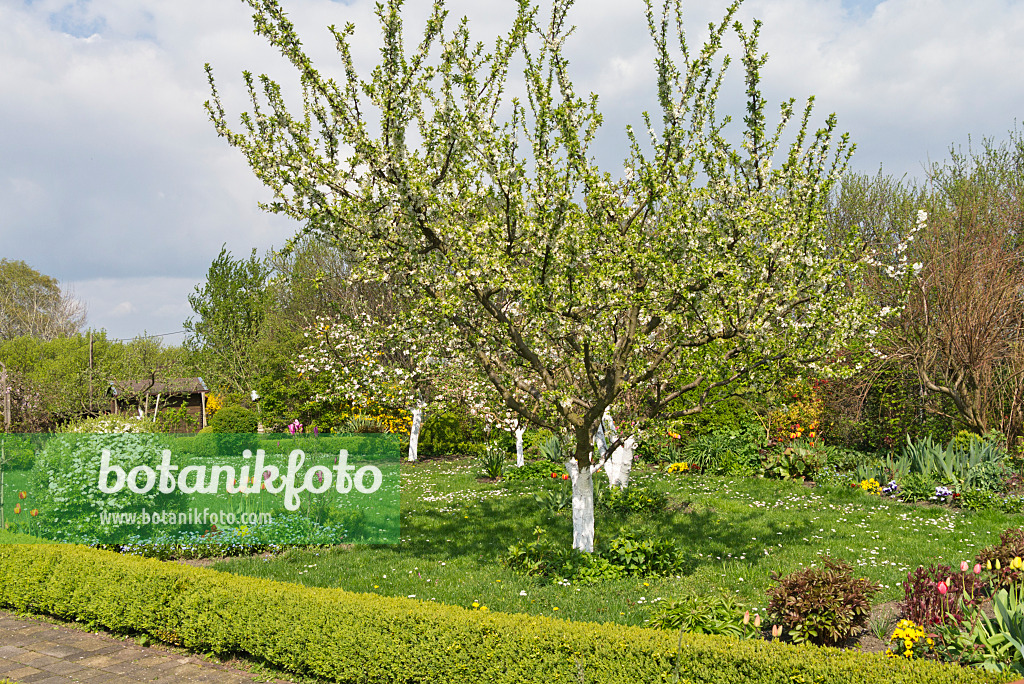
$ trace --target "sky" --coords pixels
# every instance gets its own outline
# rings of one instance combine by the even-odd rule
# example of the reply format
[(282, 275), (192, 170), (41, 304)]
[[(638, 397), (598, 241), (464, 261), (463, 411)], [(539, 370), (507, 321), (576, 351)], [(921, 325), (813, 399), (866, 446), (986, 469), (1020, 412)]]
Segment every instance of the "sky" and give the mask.
[[(262, 212), (256, 204), (271, 198), (238, 152), (217, 136), (203, 107), (210, 94), (203, 64), (210, 62), (232, 121), (247, 107), (241, 72), (266, 73), (284, 83), (286, 96), (295, 94), (290, 66), (252, 30), (250, 7), (238, 0), (0, 0), (0, 257), (23, 261), (58, 280), (87, 306), (88, 326), (122, 340), (149, 333), (173, 345), (182, 342), (182, 324), (192, 313), (187, 299), (224, 245), (237, 258), (279, 247), (300, 228), (294, 221)], [(946, 159), (951, 146), (963, 148), (987, 138), (1004, 141), (1024, 116), (1024, 39), (1024, 0), (747, 0), (740, 9), (741, 20), (761, 19), (761, 48), (770, 55), (760, 83), (769, 103), (815, 95), (815, 126), (831, 111), (858, 146), (850, 169), (922, 180), (928, 164)], [(653, 57), (642, 0), (579, 0), (568, 18), (577, 28), (567, 45), (577, 92), (597, 92), (606, 119), (595, 156), (612, 170), (625, 158), (625, 125), (642, 126), (641, 111), (655, 111)], [(281, 0), (321, 73), (341, 75), (326, 26), (355, 23), (354, 55), (364, 74), (375, 62), (380, 38), (371, 0)], [(450, 19), (468, 15), (473, 36), (489, 42), (510, 24), (515, 0), (449, 0)], [(684, 18), (691, 43), (724, 14), (726, 1), (684, 2)], [(720, 111), (742, 119), (741, 83), (737, 79), (721, 98)], [(426, 0), (407, 0), (405, 11), (410, 32), (420, 28), (431, 4)]]

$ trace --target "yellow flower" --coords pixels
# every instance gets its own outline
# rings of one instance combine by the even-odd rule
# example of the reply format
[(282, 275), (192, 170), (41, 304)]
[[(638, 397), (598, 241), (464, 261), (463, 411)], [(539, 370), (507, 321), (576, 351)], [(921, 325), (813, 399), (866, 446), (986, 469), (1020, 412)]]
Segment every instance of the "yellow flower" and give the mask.
[(480, 605), (479, 602), (475, 601), (472, 603), (472, 607), (475, 608), (479, 608)]

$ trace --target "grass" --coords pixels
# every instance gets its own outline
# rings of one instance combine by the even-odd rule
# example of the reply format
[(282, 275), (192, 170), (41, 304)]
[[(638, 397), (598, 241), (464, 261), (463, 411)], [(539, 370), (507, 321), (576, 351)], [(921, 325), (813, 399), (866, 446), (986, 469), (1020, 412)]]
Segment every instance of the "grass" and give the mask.
[(882, 584), (876, 603), (902, 599), (905, 574), (919, 565), (944, 563), (955, 566), (997, 540), (1000, 531), (1020, 524), (1020, 517), (996, 512), (968, 513), (941, 507), (904, 505), (850, 488), (808, 488), (798, 483), (752, 478), (670, 475), (650, 470), (635, 471), (634, 484), (664, 491), (670, 496), (668, 510), (652, 516), (598, 514), (597, 544), (615, 537), (622, 528), (670, 538), (690, 556), (687, 570), (678, 577), (616, 580), (589, 586), (573, 586), (512, 574), (497, 561), (509, 545), (532, 537), (534, 526), (546, 527), (549, 539), (570, 545), (571, 519), (568, 510), (555, 515), (542, 510), (532, 497), (539, 488), (568, 487), (568, 483), (549, 481), (494, 483), (478, 481), (479, 465), (465, 460), (402, 465), (402, 542), (394, 546), (358, 546), (307, 551), (293, 550), (274, 558), (237, 558), (217, 563), (216, 569), (290, 582), (396, 596), (515, 613), (541, 614), (575, 620), (643, 624), (659, 601), (712, 592), (730, 593), (754, 608), (764, 608), (772, 572), (786, 574), (813, 563), (822, 551), (851, 562), (857, 574)]

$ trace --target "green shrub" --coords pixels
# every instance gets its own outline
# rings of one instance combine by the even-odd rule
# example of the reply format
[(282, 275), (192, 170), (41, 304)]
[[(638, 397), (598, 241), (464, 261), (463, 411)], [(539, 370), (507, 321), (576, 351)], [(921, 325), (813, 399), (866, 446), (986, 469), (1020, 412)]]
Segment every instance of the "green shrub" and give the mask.
[(666, 576), (681, 573), (685, 565), (685, 556), (671, 541), (660, 539), (637, 539), (636, 534), (622, 533), (606, 546), (597, 548), (595, 553), (584, 553), (559, 545), (555, 546), (544, 542), (545, 529), (539, 527), (534, 530), (535, 538), (529, 542), (510, 546), (507, 553), (501, 559), (503, 564), (513, 570), (532, 576), (545, 576), (560, 580), (565, 579), (580, 583), (588, 583), (601, 579), (613, 579), (625, 576)]
[(522, 467), (507, 467), (504, 477), (507, 482), (527, 480), (547, 479), (551, 479), (552, 474), (557, 470), (560, 475), (564, 471), (564, 467), (555, 466), (555, 465), (546, 460), (538, 460), (534, 461), (526, 461)]
[(31, 470), (35, 462), (35, 453), (38, 445), (34, 439), (28, 435), (10, 434), (0, 434), (0, 445), (2, 445), (2, 457), (0, 457), (0, 468), (7, 471), (20, 471)]
[(597, 508), (614, 513), (624, 514), (628, 513), (649, 514), (664, 510), (667, 504), (667, 499), (664, 493), (635, 483), (625, 488), (599, 485), (595, 479), (595, 504)]
[(258, 420), (256, 414), (252, 411), (240, 406), (231, 405), (218, 410), (210, 420), (209, 425), (214, 433), (217, 453), (227, 455), (241, 455), (244, 450), (254, 451), (257, 447), (257, 439), (255, 434), (258, 426)]
[(937, 484), (936, 480), (932, 476), (921, 473), (910, 473), (898, 479), (898, 495), (901, 501), (911, 503), (922, 501), (928, 501), (934, 497)]
[(822, 568), (810, 568), (782, 577), (775, 573), (770, 576), (778, 584), (768, 591), (769, 600), (768, 615), (773, 625), (781, 625), (790, 639), (796, 643), (807, 642), (827, 645), (836, 644), (850, 637), (857, 630), (866, 625), (870, 612), (870, 601), (879, 589), (879, 585), (866, 579), (853, 579), (850, 564), (825, 555), (820, 558)]
[(760, 637), (760, 616), (752, 618), (749, 609), (730, 595), (708, 595), (706, 596), (691, 596), (662, 605), (649, 621), (650, 626), (663, 629), (680, 630), (687, 633), (704, 634), (737, 637), (746, 639)]
[(120, 536), (118, 524), (102, 523), (95, 511), (102, 510), (111, 513), (144, 510), (181, 511), (187, 507), (187, 496), (176, 489), (170, 494), (162, 493), (155, 487), (145, 494), (133, 493), (126, 487), (115, 495), (103, 494), (97, 486), (101, 470), (99, 455), (106, 448), (114, 454), (117, 465), (127, 474), (138, 465), (151, 465), (153, 456), (169, 445), (162, 435), (124, 433), (106, 435), (90, 434), (61, 434), (51, 436), (39, 453), (29, 477), (38, 514), (33, 523), (39, 526), (40, 536), (55, 540), (107, 542)]
[(239, 434), (256, 433), (258, 425), (258, 419), (255, 413), (249, 409), (239, 406), (226, 406), (215, 413), (208, 423), (214, 433)]
[(1003, 682), (1009, 677), (934, 663), (889, 659), (883, 655), (700, 635), (675, 635), (661, 630), (477, 611), (425, 601), (301, 586), (84, 548), (59, 545), (0, 545), (0, 605), (19, 611), (30, 611), (102, 626), (117, 633), (144, 634), (199, 652), (246, 654), (284, 670), (328, 681), (431, 684), (457, 681), (496, 684), (545, 684), (583, 680), (591, 684), (628, 684), (671, 681), (677, 673), (681, 682), (772, 684), (824, 682), (831, 684), (870, 684), (883, 676), (887, 684), (955, 684)]
[(475, 451), (474, 445), (485, 441), (484, 425), (482, 421), (471, 418), (465, 412), (452, 410), (429, 415), (425, 417), (418, 444), (418, 450), (424, 457), (435, 456), (464, 455)]

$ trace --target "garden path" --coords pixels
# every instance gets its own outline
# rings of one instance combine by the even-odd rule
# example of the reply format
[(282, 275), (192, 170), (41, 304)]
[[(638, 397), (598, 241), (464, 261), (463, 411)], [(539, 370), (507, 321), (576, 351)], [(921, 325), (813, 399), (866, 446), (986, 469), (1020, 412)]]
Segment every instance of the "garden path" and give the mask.
[(68, 684), (75, 682), (94, 684), (162, 684), (174, 682), (193, 682), (205, 684), (248, 684), (254, 681), (291, 684), (287, 681), (204, 660), (197, 656), (167, 650), (158, 646), (144, 647), (134, 642), (116, 638), (106, 634), (93, 633), (32, 617), (18, 616), (6, 611), (0, 611), (0, 682), (5, 679), (18, 684)]

